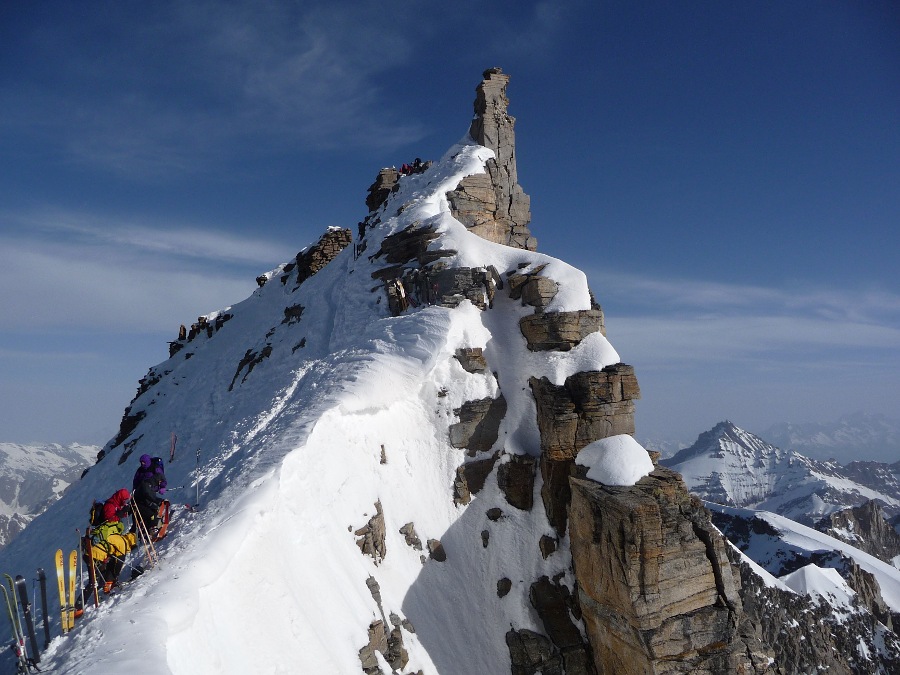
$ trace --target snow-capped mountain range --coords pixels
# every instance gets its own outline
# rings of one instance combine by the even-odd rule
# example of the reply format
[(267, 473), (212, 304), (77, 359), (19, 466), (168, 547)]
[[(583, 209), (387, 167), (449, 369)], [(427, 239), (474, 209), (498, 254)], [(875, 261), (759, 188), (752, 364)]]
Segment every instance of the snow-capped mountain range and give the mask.
[(690, 490), (705, 500), (719, 504), (772, 511), (810, 526), (826, 515), (874, 499), (880, 501), (889, 517), (900, 512), (900, 464), (854, 463), (845, 467), (834, 461), (819, 461), (808, 458), (793, 450), (784, 450), (726, 421), (701, 434), (693, 445), (661, 462), (681, 473)]
[(78, 480), (83, 470), (94, 463), (99, 447), (79, 444), (28, 444), (0, 443), (0, 547), (4, 546), (22, 531), (30, 521), (59, 499), (69, 485)]

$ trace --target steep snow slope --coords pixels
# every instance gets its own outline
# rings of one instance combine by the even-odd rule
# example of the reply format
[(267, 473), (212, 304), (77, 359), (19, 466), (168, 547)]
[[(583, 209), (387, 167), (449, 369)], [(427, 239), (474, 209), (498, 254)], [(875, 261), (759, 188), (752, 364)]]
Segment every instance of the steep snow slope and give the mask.
[(817, 462), (792, 451), (778, 448), (729, 422), (724, 422), (699, 436), (697, 442), (661, 463), (681, 473), (690, 490), (706, 500), (720, 504), (756, 508), (775, 512), (810, 525), (829, 513), (873, 499), (882, 501), (888, 514), (896, 513), (900, 505), (900, 494), (888, 487), (886, 491), (877, 489), (886, 485), (883, 481), (871, 487), (851, 477), (852, 473), (835, 462)]
[[(526, 512), (505, 506), (502, 520), (490, 521), (484, 511), (501, 501), (494, 473), (469, 506), (455, 506), (450, 493), (456, 469), (467, 457), (448, 443), (447, 429), (463, 401), (504, 393), (508, 406), (497, 445), (512, 453), (539, 454), (539, 437), (526, 374), (546, 377), (558, 384), (575, 371), (599, 369), (620, 359), (601, 333), (594, 333), (569, 353), (528, 351), (517, 320), (531, 310), (499, 293), (491, 310), (482, 313), (466, 300), (455, 310), (430, 305), (390, 317), (381, 285), (370, 275), (381, 263), (371, 257), (384, 237), (415, 222), (438, 227), (443, 249), (456, 249), (451, 266), (494, 266), (501, 272), (544, 265), (561, 288), (548, 310), (589, 309), (590, 295), (582, 272), (546, 255), (496, 245), (475, 236), (451, 217), (444, 195), (466, 175), (483, 172), (490, 151), (465, 139), (425, 174), (406, 177), (383, 208), (381, 225), (368, 233), (366, 251), (355, 260), (351, 246), (300, 287), (283, 265), (267, 275), (269, 282), (244, 301), (221, 312), (232, 317), (208, 337), (205, 332), (148, 374), (146, 389), (127, 410), (130, 434), (107, 446), (107, 456), (0, 556), (0, 569), (28, 575), (37, 567), (50, 568), (54, 549), (74, 547), (91, 502), (129, 484), (140, 453), (167, 455), (171, 432), (179, 434), (179, 452), (166, 468), (170, 484), (187, 486), (171, 497), (192, 503), (198, 482), (202, 507), (196, 514), (176, 509), (170, 535), (160, 546), (162, 564), (96, 610), (89, 610), (72, 636), (56, 638), (44, 658), (57, 672), (84, 673), (103, 670), (164, 673), (357, 673), (372, 621), (411, 621), (398, 630), (410, 660), (403, 672), (494, 673), (510, 671), (503, 636), (509, 628), (537, 628), (536, 617), (527, 600), (528, 581), (544, 573), (571, 585), (566, 540), (546, 560), (532, 548), (541, 534), (554, 534), (541, 508)], [(361, 555), (354, 532), (376, 514), (376, 502), (384, 515), (387, 553), (381, 561)], [(412, 521), (421, 541), (440, 540), (448, 560), (440, 563), (408, 544), (399, 529)], [(483, 347), (489, 369), (477, 374), (465, 372), (453, 356), (458, 347)], [(495, 585), (500, 577), (512, 579), (512, 591), (501, 599)], [(372, 595), (377, 581), (380, 605)]]

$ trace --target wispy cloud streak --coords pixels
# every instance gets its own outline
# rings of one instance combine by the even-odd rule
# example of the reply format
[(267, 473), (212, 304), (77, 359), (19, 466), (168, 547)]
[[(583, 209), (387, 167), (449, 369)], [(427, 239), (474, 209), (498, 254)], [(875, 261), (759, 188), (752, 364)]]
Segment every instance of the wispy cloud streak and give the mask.
[(893, 352), (900, 363), (900, 295), (883, 289), (820, 288), (729, 284), (691, 279), (664, 279), (595, 271), (589, 277), (599, 299), (610, 298), (611, 314), (607, 319), (611, 336), (621, 353), (654, 363), (729, 361), (735, 364), (753, 362), (827, 364), (831, 366), (848, 362), (882, 364)]
[(133, 223), (120, 228), (112, 217), (50, 211), (15, 215), (0, 215), (0, 220), (17, 226), (0, 228), (0, 285), (11, 291), (0, 295), (0, 309), (6, 333), (50, 330), (118, 332), (156, 330), (193, 319), (199, 314), (219, 309), (244, 299), (255, 286), (254, 276), (286, 260), (286, 246), (252, 237), (244, 237), (194, 226), (177, 229)]

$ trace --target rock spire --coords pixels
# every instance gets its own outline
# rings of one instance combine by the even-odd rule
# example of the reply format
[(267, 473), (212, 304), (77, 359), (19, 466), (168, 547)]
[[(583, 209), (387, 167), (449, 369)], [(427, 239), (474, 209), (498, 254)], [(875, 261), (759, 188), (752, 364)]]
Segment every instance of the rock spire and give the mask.
[(492, 150), (496, 156), (487, 162), (487, 173), (467, 177), (448, 196), (454, 216), (478, 235), (495, 242), (528, 250), (536, 250), (538, 243), (527, 228), (531, 218), (529, 197), (517, 182), (514, 124), (516, 119), (507, 113), (508, 101), (506, 90), (510, 77), (499, 68), (491, 68), (484, 72), (482, 81), (475, 90), (474, 117), (468, 132), (474, 141)]

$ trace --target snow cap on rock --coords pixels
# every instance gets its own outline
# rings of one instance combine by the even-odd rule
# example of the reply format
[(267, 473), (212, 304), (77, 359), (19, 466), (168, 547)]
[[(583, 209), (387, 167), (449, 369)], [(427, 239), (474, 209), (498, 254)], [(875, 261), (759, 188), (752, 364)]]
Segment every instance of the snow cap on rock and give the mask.
[(623, 434), (598, 440), (590, 444), (580, 451), (576, 460), (577, 464), (588, 467), (587, 478), (606, 485), (619, 486), (631, 486), (655, 469), (646, 450), (631, 435)]

